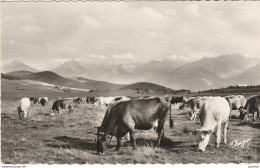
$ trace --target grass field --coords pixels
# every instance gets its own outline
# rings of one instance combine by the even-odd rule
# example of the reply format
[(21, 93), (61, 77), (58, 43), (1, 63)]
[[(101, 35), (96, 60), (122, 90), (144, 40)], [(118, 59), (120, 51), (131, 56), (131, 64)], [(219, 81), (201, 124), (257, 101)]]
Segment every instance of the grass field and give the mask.
[[(43, 107), (39, 104), (31, 106), (30, 112), (31, 116), (29, 119), (21, 120), (18, 119), (18, 114), (16, 109), (19, 99), (15, 97), (11, 98), (11, 95), (2, 97), (1, 104), (1, 159), (4, 164), (33, 164), (37, 163), (58, 164), (76, 164), (113, 163), (130, 164), (141, 163), (236, 163), (260, 163), (260, 140), (260, 122), (258, 118), (256, 122), (251, 123), (251, 119), (247, 123), (242, 123), (235, 117), (231, 120), (227, 137), (228, 141), (227, 145), (222, 144), (219, 149), (215, 149), (215, 135), (211, 136), (210, 142), (204, 153), (197, 152), (198, 137), (187, 131), (195, 129), (200, 127), (199, 121), (194, 122), (188, 120), (185, 112), (181, 113), (174, 111), (174, 128), (170, 130), (168, 119), (165, 126), (165, 131), (164, 148), (158, 148), (154, 147), (157, 139), (157, 135), (153, 130), (136, 132), (138, 150), (133, 150), (130, 143), (124, 139), (122, 149), (115, 153), (116, 138), (113, 138), (110, 146), (104, 155), (97, 155), (95, 141), (96, 126), (100, 126), (106, 109), (95, 108), (91, 105), (83, 104), (74, 104), (75, 114), (69, 117), (68, 113), (68, 109), (62, 110), (63, 115), (51, 117), (49, 112), (55, 99), (53, 98), (48, 102), (47, 106)], [(242, 148), (241, 146), (235, 147), (229, 144), (235, 140), (245, 140), (251, 137), (250, 141)]]

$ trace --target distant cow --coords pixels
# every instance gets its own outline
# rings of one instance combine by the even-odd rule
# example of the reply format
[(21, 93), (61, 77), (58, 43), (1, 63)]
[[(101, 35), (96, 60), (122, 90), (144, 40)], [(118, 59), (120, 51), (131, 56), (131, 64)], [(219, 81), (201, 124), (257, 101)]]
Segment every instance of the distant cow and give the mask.
[(184, 107), (190, 108), (191, 110), (191, 112), (189, 114), (191, 122), (192, 121), (196, 121), (197, 114), (198, 115), (200, 115), (200, 109), (206, 100), (213, 98), (215, 97), (192, 97), (186, 100), (184, 99), (181, 105), (180, 106), (181, 111)]
[[(125, 101), (123, 101), (113, 104), (107, 108), (103, 121), (100, 127), (98, 127), (97, 138), (97, 153), (103, 153), (106, 149), (110, 142), (113, 136), (117, 137), (117, 143), (116, 150), (120, 150), (119, 149), (121, 145), (121, 141), (122, 137), (126, 135), (129, 131), (131, 141), (134, 149), (136, 148), (135, 129), (146, 130), (150, 129), (154, 127), (158, 135), (158, 141), (157, 145), (160, 146), (164, 135), (164, 125), (166, 120), (166, 116), (169, 110), (167, 102), (163, 98), (155, 97), (154, 98), (140, 99)], [(171, 129), (173, 126), (173, 121), (170, 113), (170, 123)]]
[(120, 97), (115, 97), (114, 101), (116, 102), (125, 101), (132, 100), (126, 96), (122, 96)]
[(172, 96), (171, 100), (170, 98), (170, 103), (173, 104), (181, 103), (184, 99), (184, 97), (182, 96)]
[(95, 97), (87, 97), (87, 98), (86, 102), (90, 104), (94, 104), (95, 102)]
[(121, 100), (123, 98), (121, 97), (116, 97), (114, 98), (115, 102)]
[[(226, 99), (229, 103), (231, 112), (233, 110), (237, 110), (241, 113), (240, 114), (242, 113), (242, 109), (243, 109), (246, 103), (246, 98), (244, 96), (240, 95), (232, 95), (228, 96), (225, 96)], [(231, 116), (230, 114), (230, 118), (231, 120)]]
[[(183, 96), (179, 97), (181, 96), (176, 97), (178, 96), (173, 96), (169, 99), (170, 107), (169, 105), (170, 111), (171, 113), (171, 105), (174, 104), (181, 103), (183, 101), (184, 97)], [(164, 97), (164, 100), (167, 100), (167, 97)]]
[(101, 106), (101, 107), (110, 105), (111, 104), (115, 102), (115, 98), (113, 97), (97, 97), (95, 100), (95, 101), (94, 105), (97, 106)]
[(23, 97), (20, 101), (19, 105), (17, 106), (18, 114), (20, 119), (25, 118), (27, 117), (27, 113), (28, 113), (28, 117), (30, 117), (29, 113), (30, 105), (30, 99), (26, 97), (24, 99)]
[(80, 104), (80, 103), (84, 101), (80, 98), (78, 97), (76, 97), (71, 101), (74, 103)]
[(48, 97), (42, 97), (34, 100), (34, 104), (37, 104), (35, 103), (40, 104), (43, 106), (45, 106), (45, 105), (48, 101)]
[(53, 104), (51, 111), (51, 115), (54, 116), (54, 112), (57, 111), (59, 116), (60, 114), (60, 108), (64, 109), (67, 108), (69, 109), (69, 115), (72, 115), (70, 114), (74, 112), (74, 111), (71, 105), (70, 106), (71, 100), (59, 99), (61, 100), (56, 100)]
[(243, 111), (241, 115), (241, 120), (244, 121), (247, 114), (248, 114), (252, 113), (253, 117), (253, 121), (255, 121), (255, 111), (257, 114), (258, 119), (260, 115), (259, 116), (260, 110), (260, 95), (255, 95), (257, 96), (253, 96), (249, 97), (244, 108), (243, 107)]
[(229, 104), (226, 100), (225, 98), (219, 97), (212, 97), (204, 102), (204, 103), (200, 110), (201, 126), (201, 128), (196, 130), (197, 133), (199, 133), (200, 137), (198, 148), (199, 151), (204, 151), (209, 142), (210, 136), (213, 132), (216, 126), (217, 126), (216, 140), (216, 146), (218, 149), (221, 139), (221, 125), (224, 124), (224, 141), (225, 145), (227, 143), (227, 139), (226, 139), (228, 123), (229, 122), (230, 108)]

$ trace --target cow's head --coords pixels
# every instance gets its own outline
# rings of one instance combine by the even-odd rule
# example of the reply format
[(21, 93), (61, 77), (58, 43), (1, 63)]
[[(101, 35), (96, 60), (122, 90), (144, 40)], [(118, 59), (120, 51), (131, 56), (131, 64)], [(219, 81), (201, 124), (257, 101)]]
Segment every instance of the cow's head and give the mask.
[(210, 135), (214, 132), (211, 130), (205, 130), (197, 129), (196, 132), (197, 133), (199, 134), (199, 138), (198, 151), (203, 151), (201, 152), (205, 151), (205, 149), (208, 144), (210, 137)]
[(26, 112), (21, 110), (21, 108), (19, 107), (17, 107), (18, 112), (20, 119), (25, 119), (26, 117)]
[(35, 99), (34, 102), (34, 104), (39, 103), (38, 99)]
[(69, 114), (75, 113), (74, 112), (74, 111), (72, 107), (72, 106), (69, 105), (68, 107), (69, 109)]
[(188, 108), (190, 108), (189, 101), (189, 99), (185, 98), (183, 98), (183, 99), (180, 103), (179, 109), (182, 110)]
[(111, 140), (111, 136), (104, 133), (102, 129), (102, 127), (97, 127), (97, 150), (98, 154), (102, 154), (106, 151), (107, 147), (109, 144)]
[(241, 108), (239, 109), (240, 113), (240, 118), (242, 121), (243, 123), (247, 118), (248, 111), (243, 109), (244, 108)]
[(53, 116), (54, 116), (54, 110), (50, 110), (50, 115)]

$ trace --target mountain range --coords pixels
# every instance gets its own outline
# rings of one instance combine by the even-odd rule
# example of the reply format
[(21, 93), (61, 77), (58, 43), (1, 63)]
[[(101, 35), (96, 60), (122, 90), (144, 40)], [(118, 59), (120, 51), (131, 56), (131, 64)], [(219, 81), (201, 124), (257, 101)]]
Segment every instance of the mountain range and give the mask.
[(25, 70), (33, 72), (35, 72), (39, 71), (19, 61), (15, 60), (16, 61), (13, 61), (2, 66), (1, 68), (1, 72), (5, 73), (15, 71)]
[[(203, 58), (199, 60), (184, 64), (168, 60), (160, 61), (151, 61), (147, 63), (134, 63), (111, 65), (101, 65), (86, 64), (73, 60), (65, 63), (53, 69), (48, 70), (49, 72), (53, 72), (63, 77), (74, 81), (88, 83), (93, 87), (92, 89), (104, 87), (111, 89), (123, 86), (122, 84), (126, 84), (140, 82), (150, 82), (154, 83), (175, 89), (189, 89), (194, 91), (212, 89), (232, 85), (253, 85), (260, 84), (260, 78), (259, 74), (260, 68), (260, 59), (245, 57), (240, 54), (235, 54), (231, 55), (226, 55), (210, 58)], [(8, 64), (2, 67), (2, 72), (8, 72), (20, 70), (25, 70), (33, 72), (37, 72), (38, 71), (20, 62), (16, 61)], [(115, 83), (122, 83), (120, 84), (113, 84)]]

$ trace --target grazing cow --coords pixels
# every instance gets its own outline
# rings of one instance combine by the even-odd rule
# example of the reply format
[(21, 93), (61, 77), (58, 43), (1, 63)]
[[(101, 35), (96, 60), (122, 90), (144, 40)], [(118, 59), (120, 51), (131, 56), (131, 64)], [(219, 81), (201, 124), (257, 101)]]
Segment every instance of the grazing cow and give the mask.
[(126, 101), (131, 100), (131, 99), (125, 96), (120, 96), (122, 97), (117, 97), (115, 98), (115, 102), (124, 101)]
[(114, 98), (115, 102), (119, 101), (123, 98), (121, 97), (116, 97)]
[(216, 140), (216, 146), (218, 149), (221, 139), (221, 125), (224, 124), (224, 142), (226, 145), (227, 141), (226, 136), (227, 132), (228, 122), (229, 122), (230, 108), (229, 104), (224, 97), (213, 97), (205, 101), (200, 110), (201, 128), (196, 130), (200, 135), (200, 139), (198, 147), (199, 152), (200, 151), (204, 151), (209, 142), (210, 136), (213, 132), (216, 126), (217, 126)]
[(97, 99), (96, 97), (94, 104), (95, 106), (99, 106), (104, 107), (102, 106), (107, 106), (115, 102), (115, 98), (113, 97), (98, 97)]
[(48, 101), (48, 97), (42, 97), (34, 100), (34, 104), (37, 104), (35, 103), (39, 104), (39, 102), (42, 106), (46, 106), (45, 105)]
[(172, 97), (170, 101), (171, 104), (175, 104), (180, 103), (184, 100), (184, 97), (182, 96), (172, 96)]
[(72, 99), (72, 102), (75, 103), (79, 104), (84, 101), (80, 98), (78, 97), (74, 97), (76, 98)]
[(134, 100), (139, 99), (139, 97), (137, 96), (127, 96), (127, 98), (131, 98), (129, 99)]
[[(246, 101), (245, 97), (241, 95), (231, 95), (229, 96), (225, 96), (225, 97), (228, 102), (229, 103), (231, 112), (233, 111), (231, 110), (238, 110), (240, 112), (240, 116), (242, 113), (242, 109), (244, 108)], [(231, 116), (230, 114), (230, 118), (231, 120)]]
[(260, 117), (259, 112), (260, 114), (260, 95), (257, 95), (249, 97), (247, 101), (246, 100), (246, 104), (241, 115), (241, 120), (244, 121), (246, 117), (246, 115), (252, 113), (253, 117), (253, 121), (255, 121), (255, 112), (257, 112), (257, 116), (258, 118)]
[[(181, 103), (184, 99), (184, 97), (183, 96), (179, 97), (173, 96), (168, 100), (170, 100), (170, 104), (169, 109), (170, 107), (170, 113), (171, 111), (171, 105), (174, 104)], [(167, 101), (168, 98), (167, 97), (163, 97), (165, 98), (163, 99)]]
[(85, 104), (87, 103), (87, 97), (82, 97), (84, 98), (81, 98), (82, 103)]
[[(156, 97), (152, 97), (154, 98), (141, 99), (125, 101), (118, 102), (113, 104), (107, 108), (103, 121), (100, 127), (98, 127), (97, 138), (97, 151), (99, 154), (104, 152), (109, 144), (113, 136), (117, 137), (117, 143), (116, 150), (120, 150), (121, 142), (122, 137), (126, 135), (129, 131), (131, 141), (135, 150), (136, 146), (136, 140), (134, 135), (135, 129), (144, 130), (148, 130), (154, 127), (158, 135), (158, 141), (157, 145), (160, 146), (164, 135), (164, 125), (166, 120), (166, 116), (169, 110), (168, 103), (162, 98)], [(173, 128), (173, 121), (171, 117), (171, 112), (170, 114), (170, 127)]]
[(87, 99), (86, 103), (94, 104), (95, 102), (95, 97), (87, 97)]
[(20, 119), (25, 118), (27, 117), (27, 113), (28, 113), (28, 118), (30, 117), (29, 113), (30, 105), (30, 99), (26, 97), (24, 99), (23, 97), (20, 101), (19, 105), (17, 106), (18, 114)]
[(71, 100), (59, 99), (60, 100), (56, 100), (53, 104), (51, 111), (51, 115), (54, 116), (54, 112), (57, 111), (59, 116), (60, 114), (60, 109), (58, 108), (66, 109), (64, 108), (68, 108), (69, 110), (69, 115), (72, 115), (70, 114), (74, 112), (74, 111), (71, 105), (70, 106)]

